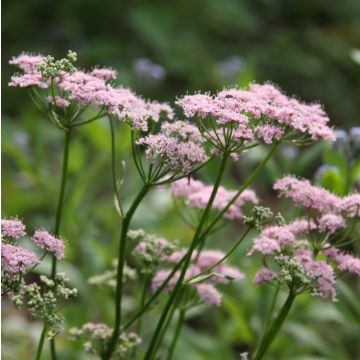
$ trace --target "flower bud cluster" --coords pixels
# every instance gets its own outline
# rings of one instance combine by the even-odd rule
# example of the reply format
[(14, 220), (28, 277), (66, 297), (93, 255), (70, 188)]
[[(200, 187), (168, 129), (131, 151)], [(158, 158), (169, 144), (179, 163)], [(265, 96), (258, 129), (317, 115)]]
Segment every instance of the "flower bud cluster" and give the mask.
[[(73, 340), (80, 340), (84, 341), (84, 347), (85, 351), (91, 354), (97, 355), (101, 357), (108, 341), (113, 333), (113, 329), (102, 323), (86, 323), (80, 328), (74, 328), (70, 329), (70, 338)], [(121, 333), (119, 336), (114, 353), (112, 358), (117, 359), (125, 359), (132, 350), (141, 343), (141, 339), (134, 331), (129, 333)]]

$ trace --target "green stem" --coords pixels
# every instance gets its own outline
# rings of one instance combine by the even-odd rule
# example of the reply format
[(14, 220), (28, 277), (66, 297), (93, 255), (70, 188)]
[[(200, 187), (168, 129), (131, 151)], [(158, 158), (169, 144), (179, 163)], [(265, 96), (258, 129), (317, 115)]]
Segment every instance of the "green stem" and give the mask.
[(106, 351), (104, 355), (104, 359), (110, 359), (111, 356), (115, 348), (120, 333), (121, 317), (122, 316), (121, 307), (123, 288), (123, 272), (125, 261), (126, 244), (127, 236), (128, 231), (132, 217), (140, 203), (149, 190), (152, 185), (145, 183), (127, 212), (123, 220), (119, 243), (118, 261), (117, 270), (116, 288), (115, 303), (115, 321), (113, 333), (107, 347)]
[(225, 255), (219, 260), (204, 270), (197, 274), (192, 278), (186, 281), (189, 282), (195, 278), (204, 275), (219, 265), (227, 259), (237, 248), (245, 238), (248, 234), (250, 232), (251, 228), (249, 227), (240, 238), (229, 251), (226, 255)]
[[(69, 128), (65, 133), (63, 156), (62, 174), (61, 179), (60, 190), (57, 208), (56, 213), (54, 230), (54, 234), (57, 238), (59, 235), (59, 231), (61, 222), (64, 200), (66, 184), (67, 180), (68, 166), (69, 150), (71, 129)], [(45, 322), (43, 329), (41, 337), (39, 341), (36, 360), (41, 358), (41, 357), (47, 324)], [(55, 338), (50, 339), (50, 346), (51, 356), (52, 360), (56, 360)], [(53, 254), (52, 258), (51, 277), (53, 280), (56, 274), (57, 260)]]
[[(142, 309), (137, 313), (124, 325), (124, 329), (128, 328), (141, 316), (145, 313), (162, 292), (172, 278), (176, 272), (182, 265), (185, 261), (186, 255), (184, 255), (180, 261), (175, 265), (171, 272), (168, 276), (160, 286), (154, 293), (146, 303)], [(268, 161), (278, 145), (274, 144), (271, 149), (267, 156), (256, 168), (251, 176), (254, 180), (255, 177), (252, 175), (256, 173), (258, 175), (265, 166)], [(202, 235), (197, 239), (196, 246), (199, 244), (201, 245), (205, 239), (207, 235), (211, 232), (212, 229), (220, 219), (210, 224), (210, 225)], [(231, 199), (232, 203), (237, 199)], [(244, 186), (243, 188), (238, 191), (244, 191)], [(247, 182), (249, 187), (251, 182)], [(236, 198), (240, 195), (236, 194), (235, 196)], [(160, 183), (155, 184), (160, 186)]]
[(36, 360), (40, 360), (42, 352), (45, 339), (46, 329), (46, 323), (44, 326), (40, 337), (38, 346), (36, 356)]
[(230, 207), (232, 205), (233, 205), (240, 195), (246, 190), (262, 171), (273, 154), (281, 142), (275, 142), (272, 146), (269, 152), (265, 158), (261, 162), (252, 173), (243, 185), (229, 202), (218, 214), (215, 218), (210, 224), (201, 236), (205, 239), (208, 234), (217, 223), (217, 222), (221, 220), (223, 216)]
[(259, 360), (263, 358), (281, 328), (292, 306), (296, 296), (296, 293), (291, 290), (284, 305), (276, 318), (272, 323), (269, 328), (262, 340), (254, 356), (253, 360)]
[(180, 311), (179, 318), (177, 323), (173, 340), (171, 344), (167, 358), (167, 360), (171, 360), (175, 349), (178, 338), (181, 331), (182, 326), (184, 322), (185, 316), (185, 311), (184, 309), (180, 309)]
[(179, 278), (170, 296), (168, 301), (165, 306), (158, 323), (144, 359), (148, 360), (152, 359), (155, 354), (155, 349), (158, 337), (160, 333), (161, 329), (165, 322), (169, 311), (172, 305), (181, 289), (183, 281), (185, 277), (186, 272), (190, 263), (192, 254), (196, 247), (197, 241), (201, 234), (202, 229), (208, 219), (211, 208), (219, 187), (226, 167), (227, 161), (229, 157), (229, 153), (225, 152), (222, 159), (219, 171), (217, 175), (211, 195), (206, 207), (203, 213), (198, 226), (195, 233), (188, 252), (185, 259), (184, 264), (180, 273)]
[(112, 164), (111, 162), (112, 172), (112, 177), (114, 192), (121, 217), (124, 217), (124, 214), (121, 203), (119, 190), (118, 190), (116, 174), (116, 156), (115, 135), (115, 131), (113, 121), (111, 117), (110, 116), (108, 117), (109, 121), (110, 128), (111, 134), (111, 158)]

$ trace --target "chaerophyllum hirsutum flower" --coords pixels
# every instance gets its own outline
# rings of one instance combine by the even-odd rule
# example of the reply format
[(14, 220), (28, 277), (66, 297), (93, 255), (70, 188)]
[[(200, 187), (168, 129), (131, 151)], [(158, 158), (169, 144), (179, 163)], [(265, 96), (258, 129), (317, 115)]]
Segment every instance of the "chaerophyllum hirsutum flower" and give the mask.
[[(184, 284), (194, 290), (198, 300), (195, 299), (193, 305), (197, 305), (199, 300), (208, 305), (219, 306), (221, 302), (221, 294), (214, 285), (221, 283), (227, 284), (234, 280), (240, 280), (244, 278), (244, 274), (236, 268), (231, 266), (224, 260), (225, 254), (219, 250), (211, 250), (207, 249), (200, 252), (193, 253), (191, 263), (186, 272), (184, 280)], [(158, 270), (152, 279), (151, 286), (153, 292), (157, 290), (167, 278), (171, 272), (171, 265), (169, 268), (165, 267)], [(187, 252), (186, 248), (175, 251), (165, 261), (170, 265), (179, 262)], [(176, 272), (167, 285), (165, 289), (166, 292), (171, 292), (179, 278), (179, 272)]]
[(208, 158), (205, 151), (204, 144), (204, 140), (200, 132), (197, 127), (187, 122), (178, 120), (171, 123), (166, 121), (162, 124), (159, 132), (155, 134), (150, 134), (142, 136), (137, 140), (137, 144), (143, 146), (145, 150), (145, 155), (154, 168), (154, 172), (160, 179), (169, 173), (187, 175), (191, 173), (195, 167), (206, 162)]
[(225, 151), (235, 154), (247, 148), (244, 144), (253, 144), (258, 142), (268, 144), (281, 140), (290, 141), (294, 144), (322, 139), (329, 140), (335, 139), (332, 129), (328, 125), (329, 120), (325, 112), (319, 104), (306, 104), (284, 94), (275, 86), (271, 84), (250, 84), (248, 89), (239, 89), (235, 88), (225, 89), (214, 95), (200, 93), (181, 97), (176, 102), (183, 110), (186, 117), (196, 119), (198, 126), (204, 137), (214, 148), (215, 153)]
[(291, 199), (295, 205), (304, 209), (304, 216), (286, 224), (266, 227), (254, 241), (253, 245), (248, 255), (259, 253), (263, 255), (265, 267), (259, 270), (255, 276), (254, 282), (258, 284), (270, 282), (280, 284), (288, 288), (293, 292), (297, 294), (308, 291), (313, 295), (317, 295), (324, 298), (336, 299), (336, 292), (335, 288), (336, 278), (347, 271), (360, 276), (360, 259), (341, 249), (344, 245), (348, 244), (351, 233), (360, 215), (360, 195), (356, 193), (344, 197), (340, 197), (323, 188), (311, 184), (308, 180), (300, 179), (291, 176), (287, 176), (277, 181), (274, 186), (281, 196)]
[[(113, 332), (113, 329), (102, 323), (89, 323), (84, 324), (81, 328), (71, 328), (69, 331), (71, 340), (81, 340), (84, 342), (83, 346), (86, 352), (94, 355), (98, 355), (101, 359), (103, 356), (105, 347)], [(141, 338), (136, 333), (132, 332), (127, 333), (123, 332), (118, 337), (116, 346), (112, 358), (115, 359), (126, 359), (134, 348), (141, 343)]]
[(71, 289), (67, 287), (68, 278), (62, 273), (56, 273), (52, 279), (40, 274), (39, 282), (29, 282), (27, 275), (31, 273), (40, 263), (47, 254), (53, 255), (58, 259), (64, 259), (64, 245), (63, 240), (58, 239), (45, 230), (42, 229), (36, 230), (31, 238), (34, 244), (43, 251), (43, 255), (39, 258), (35, 252), (24, 247), (18, 244), (19, 240), (26, 236), (26, 228), (20, 219), (1, 219), (1, 234), (2, 238), (1, 249), (2, 281), (2, 295), (7, 295), (11, 300), (15, 307), (18, 308), (25, 306), (30, 315), (35, 319), (43, 320), (46, 325), (46, 336), (52, 338), (61, 330), (64, 319), (62, 315), (58, 313), (61, 301), (70, 299), (77, 295), (77, 289)]
[[(113, 85), (117, 75), (116, 70), (104, 68), (95, 68), (89, 71), (83, 71), (76, 68), (74, 64), (77, 60), (77, 54), (69, 50), (66, 58), (56, 60), (51, 56), (33, 55), (24, 53), (10, 60), (10, 64), (17, 66), (22, 71), (12, 76), (8, 86), (15, 87), (29, 88), (31, 97), (38, 108), (48, 115), (51, 121), (59, 128), (66, 129), (73, 125), (82, 125), (98, 119), (108, 115), (129, 123), (132, 128), (147, 131), (149, 119), (158, 122), (163, 114), (170, 120), (174, 117), (173, 111), (168, 104), (144, 100), (129, 89)], [(99, 111), (96, 115), (89, 113), (90, 109)]]
[[(195, 180), (191, 178), (183, 178), (171, 184), (172, 194), (174, 198), (184, 200), (187, 205), (193, 208), (201, 210), (205, 209), (211, 195), (213, 187), (212, 185), (206, 185), (199, 180)], [(233, 204), (230, 205), (226, 210), (223, 217), (228, 220), (238, 220), (243, 219), (244, 215), (243, 210), (246, 204), (251, 204), (255, 205), (259, 203), (259, 199), (254, 191), (250, 189), (246, 189), (237, 197)], [(222, 186), (220, 186), (213, 202), (212, 207), (214, 210), (221, 211), (225, 209), (230, 201), (234, 198), (237, 192), (236, 190), (229, 190)]]

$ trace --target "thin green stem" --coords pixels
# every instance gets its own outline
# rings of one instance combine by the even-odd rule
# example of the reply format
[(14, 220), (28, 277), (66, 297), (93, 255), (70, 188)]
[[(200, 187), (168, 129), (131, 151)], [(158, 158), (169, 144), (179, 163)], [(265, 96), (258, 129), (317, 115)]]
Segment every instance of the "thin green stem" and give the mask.
[(104, 355), (104, 359), (110, 359), (111, 356), (115, 348), (120, 332), (121, 320), (122, 312), (121, 306), (123, 291), (123, 274), (125, 259), (127, 236), (131, 220), (137, 208), (149, 190), (152, 184), (145, 183), (130, 207), (125, 216), (123, 220), (119, 243), (118, 261), (117, 270), (116, 286), (115, 303), (115, 321), (113, 333), (109, 342), (106, 350)]
[[(174, 275), (182, 265), (186, 258), (185, 254), (178, 263), (174, 267), (171, 272), (168, 276), (164, 281), (145, 304), (143, 308), (137, 313), (124, 325), (124, 329), (128, 328), (141, 316), (145, 313), (158, 297), (162, 292), (165, 288)], [(273, 145), (269, 153), (265, 159), (257, 167), (254, 171), (252, 175), (255, 173), (258, 175), (265, 166), (268, 161), (278, 145)], [(214, 221), (214, 222), (210, 224), (209, 228), (198, 238), (196, 242), (196, 246), (203, 242), (208, 234), (209, 234), (218, 221)], [(155, 185), (160, 185), (163, 183), (158, 183)], [(243, 188), (238, 191), (244, 191)], [(237, 198), (239, 195), (236, 194), (235, 197)], [(233, 202), (237, 199), (230, 200)]]
[(121, 217), (124, 217), (124, 214), (121, 203), (120, 195), (117, 184), (116, 171), (116, 152), (115, 135), (115, 131), (113, 121), (111, 117), (110, 116), (108, 117), (109, 121), (110, 128), (111, 134), (111, 161), (112, 173), (112, 177), (114, 192)]
[(185, 277), (186, 272), (190, 263), (192, 254), (195, 249), (198, 239), (201, 235), (202, 229), (208, 219), (211, 209), (214, 200), (221, 182), (229, 157), (229, 153), (225, 152), (222, 159), (219, 171), (216, 178), (212, 192), (206, 207), (203, 213), (198, 226), (196, 230), (188, 252), (185, 259), (184, 264), (180, 273), (179, 278), (168, 300), (162, 313), (147, 351), (144, 359), (148, 360), (152, 359), (156, 351), (154, 351), (156, 346), (158, 336), (159, 336), (161, 329), (165, 322), (169, 311), (173, 303), (177, 297), (183, 285), (183, 281)]
[(244, 233), (240, 238), (229, 251), (226, 255), (225, 255), (219, 260), (213, 264), (194, 276), (194, 277), (186, 281), (189, 282), (195, 278), (204, 275), (219, 265), (227, 259), (237, 248), (246, 237), (250, 231), (251, 229), (249, 226)]
[(40, 360), (42, 352), (45, 339), (46, 329), (46, 324), (45, 324), (42, 331), (39, 341), (37, 350), (36, 355), (36, 360)]
[(178, 320), (175, 331), (174, 335), (173, 340), (169, 349), (167, 360), (171, 360), (173, 356), (174, 351), (176, 346), (177, 341), (181, 331), (181, 329), (183, 325), (185, 317), (185, 311), (184, 309), (180, 309), (179, 317)]
[(263, 358), (273, 341), (276, 337), (284, 322), (292, 306), (296, 296), (296, 292), (291, 290), (284, 305), (280, 311), (278, 315), (274, 320), (263, 338), (252, 360), (260, 360)]
[(229, 202), (217, 215), (215, 218), (206, 229), (202, 235), (203, 238), (207, 238), (206, 237), (212, 229), (217, 223), (217, 222), (221, 220), (223, 216), (230, 207), (232, 205), (233, 205), (238, 198), (252, 183), (262, 171), (273, 154), (281, 142), (275, 142), (272, 146), (268, 154), (255, 169), (243, 185)]

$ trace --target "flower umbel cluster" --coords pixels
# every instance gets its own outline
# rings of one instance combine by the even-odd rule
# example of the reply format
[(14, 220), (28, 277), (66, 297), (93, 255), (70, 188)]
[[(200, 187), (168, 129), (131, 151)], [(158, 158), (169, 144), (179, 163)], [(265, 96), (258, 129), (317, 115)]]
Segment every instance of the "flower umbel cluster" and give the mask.
[(341, 198), (322, 188), (312, 185), (306, 180), (299, 180), (293, 177), (286, 177), (276, 182), (274, 187), (280, 194), (290, 198), (296, 205), (300, 205), (313, 210), (312, 214), (308, 211), (306, 217), (297, 219), (288, 224), (266, 227), (256, 239), (248, 255), (253, 255), (256, 251), (264, 256), (267, 266), (258, 271), (254, 280), (257, 284), (269, 282), (276, 282), (282, 284), (286, 284), (289, 288), (298, 293), (309, 291), (314, 295), (318, 295), (324, 298), (336, 299), (335, 283), (336, 277), (346, 271), (354, 273), (360, 276), (360, 259), (338, 249), (347, 241), (351, 234), (347, 229), (349, 220), (353, 222), (358, 220), (351, 217), (358, 217), (359, 201), (359, 194), (354, 194)]
[[(244, 274), (234, 267), (230, 266), (223, 260), (225, 256), (223, 252), (216, 250), (205, 250), (201, 252), (193, 254), (191, 264), (187, 270), (184, 281), (184, 285), (188, 285), (195, 290), (201, 301), (209, 305), (216, 306), (220, 305), (221, 301), (221, 293), (216, 289), (215, 284), (220, 283), (226, 284), (234, 280), (243, 280)], [(151, 286), (154, 292), (164, 281), (169, 275), (172, 270), (164, 269), (159, 269), (156, 273), (152, 280)], [(168, 256), (167, 260), (170, 264), (179, 262), (186, 253), (188, 249), (181, 249)], [(171, 279), (165, 290), (169, 292), (173, 289), (179, 277), (178, 271)]]
[[(322, 139), (331, 140), (335, 139), (333, 132), (328, 126), (329, 119), (319, 104), (304, 104), (294, 98), (286, 96), (276, 86), (269, 84), (251, 84), (247, 90), (234, 88), (230, 89), (224, 89), (215, 95), (203, 94), (187, 95), (177, 100), (177, 104), (182, 108), (186, 117), (198, 119), (199, 126), (207, 140), (218, 149), (224, 149), (227, 140), (233, 143), (226, 150), (233, 152), (240, 151), (244, 141), (249, 141), (255, 138), (264, 143), (270, 144), (283, 138), (287, 133), (292, 136), (297, 133), (295, 139), (303, 141), (308, 138), (312, 140)], [(208, 119), (210, 126), (205, 123)]]
[[(189, 178), (190, 179), (183, 178), (171, 184), (172, 195), (176, 198), (180, 198), (185, 200), (186, 204), (196, 209), (204, 209), (209, 201), (213, 187), (210, 185), (206, 185), (200, 181)], [(229, 220), (236, 220), (244, 218), (243, 209), (246, 203), (257, 204), (259, 201), (254, 190), (247, 189), (240, 194), (232, 205), (231, 204), (225, 212), (224, 217)], [(220, 211), (224, 210), (227, 205), (236, 194), (236, 191), (228, 190), (221, 186), (220, 186), (213, 203), (213, 209)]]
[[(106, 344), (109, 340), (112, 334), (113, 330), (103, 323), (86, 323), (80, 328), (74, 328), (70, 329), (70, 338), (73, 340), (84, 340), (84, 348), (88, 353), (100, 356), (102, 358)], [(120, 333), (112, 359), (126, 359), (128, 355), (133, 349), (141, 343), (141, 339), (135, 332), (128, 333)]]
[[(150, 119), (157, 122), (163, 114), (169, 119), (173, 119), (173, 111), (169, 105), (162, 103), (147, 101), (138, 96), (128, 89), (114, 86), (109, 82), (116, 79), (116, 73), (113, 69), (101, 68), (95, 68), (88, 73), (75, 68), (74, 63), (77, 57), (76, 53), (69, 51), (66, 58), (57, 60), (50, 56), (23, 54), (10, 60), (10, 64), (18, 66), (23, 73), (13, 75), (8, 86), (30, 88), (32, 98), (37, 106), (44, 112), (49, 115), (51, 121), (60, 128), (65, 129), (72, 125), (81, 125), (108, 115), (114, 116), (120, 120), (129, 122), (133, 128), (147, 131), (148, 123)], [(84, 112), (91, 108), (99, 109), (97, 115), (89, 114), (90, 119), (83, 119), (88, 112)], [(43, 92), (37, 92), (38, 87)]]
[(169, 172), (187, 175), (193, 170), (195, 166), (204, 163), (207, 159), (203, 143), (203, 139), (197, 127), (186, 122), (182, 121), (176, 121), (172, 123), (166, 122), (162, 124), (160, 132), (156, 134), (152, 134), (142, 137), (137, 140), (137, 144), (145, 147), (145, 154), (150, 163), (154, 165), (161, 173), (166, 174)]
[(134, 259), (137, 264), (138, 270), (141, 274), (148, 275), (153, 274), (159, 265), (163, 262), (173, 253), (176, 248), (174, 245), (164, 238), (160, 238), (154, 235), (145, 233), (143, 230), (139, 229), (140, 230), (130, 230), (128, 233), (128, 239), (132, 242), (136, 241), (137, 244), (131, 253)]

